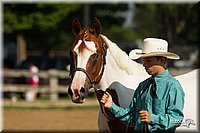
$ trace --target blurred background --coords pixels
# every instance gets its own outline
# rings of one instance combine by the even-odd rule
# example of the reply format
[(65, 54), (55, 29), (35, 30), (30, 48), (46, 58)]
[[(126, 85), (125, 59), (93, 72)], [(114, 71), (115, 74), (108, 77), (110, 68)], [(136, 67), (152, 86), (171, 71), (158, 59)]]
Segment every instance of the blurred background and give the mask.
[[(4, 1), (2, 4), (2, 33), (3, 37), (2, 45), (3, 83), (2, 87), (3, 109), (3, 128), (7, 131), (20, 131), (24, 130), (33, 131), (41, 130), (70, 131), (97, 131), (98, 104), (94, 92), (91, 91), (89, 98), (84, 105), (72, 104), (70, 98), (67, 93), (67, 88), (70, 83), (69, 72), (70, 57), (69, 56), (69, 50), (74, 40), (74, 35), (72, 34), (71, 25), (74, 18), (78, 17), (84, 27), (90, 27), (95, 16), (101, 21), (102, 27), (102, 33), (115, 43), (128, 54), (132, 49), (141, 47), (142, 40), (147, 37), (156, 37), (166, 39), (169, 43), (169, 50), (176, 53), (182, 57), (177, 61), (169, 61), (168, 66), (170, 71), (174, 76), (188, 72), (199, 67), (200, 21), (200, 10), (199, 3), (192, 2), (188, 3), (139, 3), (131, 1), (130, 2), (116, 3), (87, 2), (83, 3), (51, 2), (47, 3), (43, 2), (34, 3), (30, 2), (8, 2)], [(89, 123), (80, 121), (80, 117), (83, 120), (88, 119)]]

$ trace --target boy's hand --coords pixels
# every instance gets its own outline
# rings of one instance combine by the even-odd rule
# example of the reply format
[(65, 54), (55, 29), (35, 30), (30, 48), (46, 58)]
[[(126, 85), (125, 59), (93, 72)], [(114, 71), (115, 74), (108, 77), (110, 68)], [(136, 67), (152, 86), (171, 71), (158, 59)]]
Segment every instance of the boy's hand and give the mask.
[(139, 112), (140, 119), (142, 123), (143, 122), (150, 123), (150, 113), (148, 111), (142, 110)]
[(105, 92), (101, 99), (101, 103), (104, 104), (105, 109), (106, 108), (111, 108), (113, 100), (112, 102), (112, 96), (107, 92)]

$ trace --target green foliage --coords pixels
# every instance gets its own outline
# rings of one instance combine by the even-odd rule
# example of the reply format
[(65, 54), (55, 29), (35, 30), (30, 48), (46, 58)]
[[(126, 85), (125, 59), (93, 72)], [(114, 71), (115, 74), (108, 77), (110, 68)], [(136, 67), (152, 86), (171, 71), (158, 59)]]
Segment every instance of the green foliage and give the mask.
[(135, 20), (134, 23), (134, 31), (137, 32), (139, 38), (143, 38), (149, 36), (155, 36), (156, 32), (156, 28), (158, 31), (159, 27), (158, 24), (157, 24), (159, 20), (158, 16), (156, 15), (158, 14), (156, 10), (156, 5), (152, 4), (147, 5), (145, 4), (146, 5), (142, 4), (138, 4), (140, 5), (136, 5), (135, 15), (134, 20)]
[(113, 25), (106, 34), (109, 35), (109, 36), (111, 40), (120, 41), (132, 41), (134, 42), (136, 38), (136, 36), (132, 29), (130, 28), (124, 28), (120, 26)]
[(90, 7), (91, 12), (90, 12), (91, 14), (90, 15), (92, 20), (91, 19), (91, 23), (92, 21), (94, 17), (98, 17), (99, 19), (102, 23), (103, 28), (103, 32), (106, 32), (111, 29), (109, 28), (114, 25), (119, 26), (121, 26), (122, 28), (123, 23), (125, 20), (125, 18), (117, 14), (120, 12), (125, 11), (128, 9), (128, 5), (126, 4), (91, 4)]
[(79, 5), (73, 4), (68, 5), (62, 4), (4, 4), (4, 32), (7, 33), (12, 33), (18, 31), (25, 31), (33, 29), (31, 28), (36, 28), (42, 30), (40, 31), (45, 31), (51, 29), (56, 29), (58, 24), (63, 20), (63, 18), (67, 17), (70, 12), (74, 10), (79, 8)]
[[(51, 4), (40, 3), (36, 4), (5, 4), (3, 5), (4, 13), (3, 17), (4, 22), (3, 27), (4, 25), (4, 36), (5, 36), (4, 40), (10, 40), (9, 35), (14, 35), (21, 34), (24, 36), (27, 43), (27, 49), (30, 50), (42, 50), (44, 54), (48, 54), (48, 51), (54, 50), (58, 49), (59, 51), (60, 49), (65, 50), (71, 46), (66, 44), (73, 42), (72, 41), (72, 35), (68, 33), (72, 32), (71, 31), (71, 23), (72, 19), (70, 19), (72, 13), (76, 11), (77, 10), (79, 10), (80, 6), (79, 4)], [(67, 40), (66, 41), (67, 38), (71, 38)]]
[(134, 31), (137, 32), (139, 38), (150, 37), (160, 37), (168, 40), (170, 44), (185, 44), (190, 43), (199, 42), (199, 39), (197, 37), (197, 32), (198, 28), (197, 23), (198, 18), (197, 17), (198, 12), (196, 8), (193, 8), (197, 5), (193, 4), (137, 4), (136, 6), (136, 10), (134, 20), (135, 20)]
[[(91, 25), (94, 17), (98, 17), (102, 24), (103, 34), (107, 35), (111, 40), (115, 41), (133, 41), (147, 37), (160, 37), (168, 40), (171, 44), (175, 44), (198, 43), (199, 39), (198, 35), (200, 30), (199, 28), (199, 9), (197, 4), (136, 4), (134, 12), (133, 26), (127, 28), (122, 26), (125, 20), (123, 16), (117, 13), (128, 10), (128, 4), (89, 4), (89, 26)], [(58, 50), (60, 49), (65, 50), (69, 48), (73, 42), (74, 38), (71, 30), (71, 26), (72, 20), (76, 17), (78, 17), (83, 25), (84, 27), (84, 15), (83, 13), (85, 4), (64, 4), (66, 3), (58, 4), (55, 3), (51, 4), (46, 3), (30, 4), (3, 4), (3, 17), (4, 35), (15, 35), (20, 33), (24, 35), (28, 45), (28, 50), (44, 50), (42, 51)]]

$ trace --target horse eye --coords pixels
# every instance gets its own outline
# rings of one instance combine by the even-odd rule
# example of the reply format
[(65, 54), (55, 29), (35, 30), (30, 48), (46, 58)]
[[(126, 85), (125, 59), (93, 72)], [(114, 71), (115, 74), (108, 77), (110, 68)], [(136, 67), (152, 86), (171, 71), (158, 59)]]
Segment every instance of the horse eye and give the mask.
[(95, 53), (94, 56), (94, 58), (98, 58), (99, 55)]
[(96, 61), (97, 60), (99, 55), (96, 53), (95, 53), (90, 57), (89, 62)]

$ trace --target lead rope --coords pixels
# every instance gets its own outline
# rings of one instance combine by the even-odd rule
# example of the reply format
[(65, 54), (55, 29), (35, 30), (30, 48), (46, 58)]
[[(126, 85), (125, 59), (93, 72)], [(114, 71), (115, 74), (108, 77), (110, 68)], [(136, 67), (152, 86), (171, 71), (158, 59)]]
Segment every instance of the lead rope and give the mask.
[[(98, 93), (99, 93), (96, 87), (95, 88), (95, 84), (92, 84), (92, 88), (93, 88), (97, 97), (99, 104), (101, 108), (102, 113), (106, 116), (107, 119), (112, 120), (116, 119), (117, 120), (121, 119), (125, 117), (130, 114), (132, 114), (137, 111), (141, 111), (142, 110), (138, 108), (134, 110), (131, 110), (127, 113), (122, 116), (113, 118), (113, 117), (108, 116), (104, 107), (103, 108), (103, 104), (99, 101), (102, 99), (98, 99)], [(128, 132), (128, 127), (130, 126), (129, 122), (131, 121), (129, 120), (127, 125), (126, 126), (126, 133)], [(104, 92), (105, 94), (105, 91), (101, 90), (103, 94)], [(146, 133), (146, 131), (144, 132)]]
[[(147, 91), (147, 88), (148, 90), (151, 84), (151, 88), (150, 88), (152, 92), (152, 97), (155, 98), (157, 97), (156, 91), (157, 89), (156, 85), (157, 87), (155, 79), (152, 77), (148, 82), (146, 86), (142, 92), (140, 96), (140, 99), (143, 99), (141, 98), (144, 92)], [(143, 124), (143, 132), (146, 133), (148, 132), (148, 125), (145, 121)]]
[[(102, 111), (105, 116), (109, 119), (114, 119), (110, 117), (109, 117), (106, 112), (104, 106), (103, 108), (103, 104), (99, 101), (102, 100), (97, 98)], [(98, 93), (99, 93), (96, 87), (95, 88), (95, 83), (94, 85), (93, 83), (92, 88), (94, 88), (95, 93), (98, 98)], [(102, 91), (102, 93), (105, 93), (105, 91)]]

